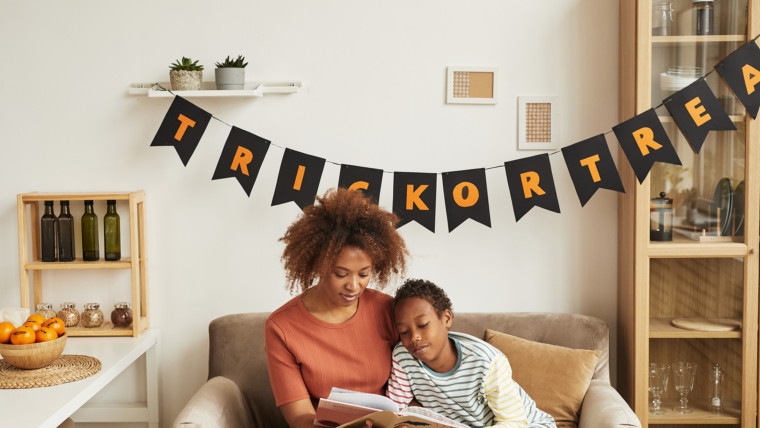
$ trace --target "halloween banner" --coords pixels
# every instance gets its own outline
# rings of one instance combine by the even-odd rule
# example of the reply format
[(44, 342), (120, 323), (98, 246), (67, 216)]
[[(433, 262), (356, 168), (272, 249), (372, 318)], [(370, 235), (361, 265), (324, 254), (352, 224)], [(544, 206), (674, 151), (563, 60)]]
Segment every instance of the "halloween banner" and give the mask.
[[(706, 82), (703, 76), (667, 98), (663, 103), (614, 126), (612, 130), (564, 147), (560, 150), (506, 162), (498, 166), (440, 173), (449, 233), (469, 219), (491, 228), (489, 194), (485, 174), (486, 169), (504, 167), (515, 219), (519, 221), (535, 206), (560, 214), (560, 206), (549, 156), (561, 152), (581, 206), (585, 206), (599, 189), (626, 192), (606, 138), (606, 134), (614, 134), (640, 184), (645, 180), (656, 162), (683, 165), (656, 111), (660, 107), (666, 108), (675, 124), (695, 153), (699, 153), (711, 131), (734, 131), (736, 127), (729, 114)], [(272, 200), (271, 206), (294, 202), (303, 210), (314, 203), (327, 159), (279, 146), (248, 131), (232, 126), (211, 179), (235, 178), (249, 197), (271, 144), (284, 150)], [(393, 172), (392, 210), (400, 219), (398, 228), (415, 221), (434, 234), (435, 230), (438, 173), (420, 172), (395, 172), (382, 169), (329, 162), (341, 166), (337, 186), (362, 191), (378, 203), (385, 172)], [(186, 167), (204, 133), (212, 115), (176, 94), (150, 146), (173, 146)], [(760, 107), (760, 50), (755, 43), (758, 36), (726, 57), (715, 68), (754, 120)]]
[(625, 191), (604, 135), (600, 134), (596, 136), (563, 148), (562, 153), (581, 205), (583, 207), (600, 188), (621, 192)]
[(340, 169), (338, 187), (359, 190), (372, 198), (375, 202), (379, 202), (380, 198), (380, 192), (383, 175), (383, 170), (379, 169), (361, 167), (343, 164)]
[(319, 184), (324, 166), (325, 160), (320, 158), (289, 149), (286, 149), (282, 159), (279, 173), (276, 184), (272, 202), (272, 206), (294, 201), (302, 210), (306, 207), (314, 203)]
[(560, 210), (548, 153), (530, 157), (504, 163), (515, 217), (517, 222), (531, 209), (536, 205), (559, 214)]
[(655, 162), (663, 162), (678, 165), (682, 165), (674, 148), (654, 109), (649, 109), (643, 113), (614, 127), (613, 130), (640, 183), (644, 181)]
[(442, 173), (443, 189), (449, 232), (452, 231), (466, 220), (471, 219), (491, 228), (489, 204), (485, 172), (484, 168)]
[(194, 152), (212, 116), (212, 115), (181, 97), (176, 95), (150, 146), (174, 146), (182, 162), (186, 166)]
[(714, 67), (731, 89), (753, 119), (755, 119), (760, 105), (760, 88), (757, 87), (760, 82), (760, 49), (754, 41), (745, 44), (730, 54)]
[(736, 130), (735, 126), (728, 115), (723, 109), (715, 95), (711, 91), (704, 78), (700, 78), (664, 101), (665, 106), (671, 114), (675, 122), (695, 153), (699, 153), (709, 131)]
[(270, 144), (269, 141), (239, 128), (232, 126), (215, 171), (212, 180), (235, 177), (248, 196), (250, 195)]
[(400, 227), (412, 221), (416, 221), (431, 232), (435, 232), (435, 226), (437, 174), (431, 173), (397, 172), (394, 174), (393, 193), (393, 212), (401, 219), (396, 227)]

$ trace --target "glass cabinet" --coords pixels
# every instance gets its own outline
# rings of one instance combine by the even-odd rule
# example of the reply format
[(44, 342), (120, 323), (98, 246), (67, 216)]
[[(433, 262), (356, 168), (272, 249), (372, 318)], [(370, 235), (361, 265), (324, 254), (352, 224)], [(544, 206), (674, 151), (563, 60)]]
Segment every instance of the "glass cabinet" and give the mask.
[[(646, 179), (640, 185), (621, 152), (618, 160), (626, 191), (619, 199), (618, 364), (618, 389), (631, 405), (644, 426), (682, 426), (701, 425), (755, 427), (757, 423), (758, 393), (758, 241), (760, 230), (760, 148), (757, 144), (760, 120), (752, 120), (713, 67), (727, 55), (749, 41), (758, 28), (760, 0), (668, 1), (620, 1), (620, 118), (621, 122), (654, 108), (683, 165), (655, 163)], [(700, 151), (696, 154), (663, 104), (674, 93), (703, 77), (737, 129), (732, 131), (710, 131)], [(653, 413), (649, 364), (670, 365), (668, 385), (662, 395), (662, 411)], [(697, 364), (692, 387), (685, 386), (673, 367), (678, 361)], [(662, 225), (650, 213), (667, 206), (669, 234), (651, 233)], [(717, 364), (722, 374), (717, 383), (712, 376)], [(688, 411), (678, 410), (684, 397), (688, 400)]]

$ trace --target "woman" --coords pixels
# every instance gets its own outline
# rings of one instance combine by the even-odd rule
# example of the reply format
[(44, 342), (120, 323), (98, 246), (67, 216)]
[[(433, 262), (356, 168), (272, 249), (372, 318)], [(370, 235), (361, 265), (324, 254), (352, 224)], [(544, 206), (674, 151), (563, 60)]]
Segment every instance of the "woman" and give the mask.
[(398, 339), (390, 316), (392, 298), (382, 292), (366, 288), (373, 282), (380, 290), (405, 270), (408, 251), (395, 227), (399, 219), (367, 198), (360, 191), (337, 189), (317, 198), (317, 204), (306, 208), (302, 216), (291, 225), (281, 239), (286, 244), (282, 257), (290, 291), (300, 293), (270, 315), (266, 325), (266, 345), (269, 376), (276, 403), (290, 427), (313, 427), (317, 400), (327, 396), (332, 386), (382, 395), (391, 370), (391, 351)]

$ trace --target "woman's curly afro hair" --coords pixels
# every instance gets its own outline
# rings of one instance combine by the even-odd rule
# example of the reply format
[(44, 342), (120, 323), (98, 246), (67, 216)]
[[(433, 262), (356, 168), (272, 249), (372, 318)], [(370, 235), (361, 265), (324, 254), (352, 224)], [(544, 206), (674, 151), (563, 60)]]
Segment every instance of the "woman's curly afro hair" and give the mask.
[(282, 259), (290, 292), (304, 291), (315, 284), (321, 276), (326, 275), (333, 266), (338, 255), (344, 246), (354, 246), (364, 251), (373, 262), (373, 279), (382, 290), (391, 280), (405, 271), (408, 252), (404, 241), (395, 228), (399, 218), (391, 212), (386, 211), (360, 191), (340, 188), (328, 190), (322, 197), (317, 197), (317, 203), (306, 208), (300, 217), (289, 226), (281, 240), (285, 243)]

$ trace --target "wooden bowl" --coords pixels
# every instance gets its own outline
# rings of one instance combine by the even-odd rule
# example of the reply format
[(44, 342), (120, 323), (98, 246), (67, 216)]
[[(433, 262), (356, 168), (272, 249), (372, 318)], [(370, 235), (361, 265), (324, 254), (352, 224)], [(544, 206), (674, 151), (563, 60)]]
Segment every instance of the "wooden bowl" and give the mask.
[(21, 345), (7, 344), (0, 344), (0, 354), (7, 363), (15, 367), (22, 369), (38, 369), (47, 366), (57, 359), (61, 354), (66, 344), (67, 339), (67, 335), (65, 334), (60, 337), (52, 341)]

